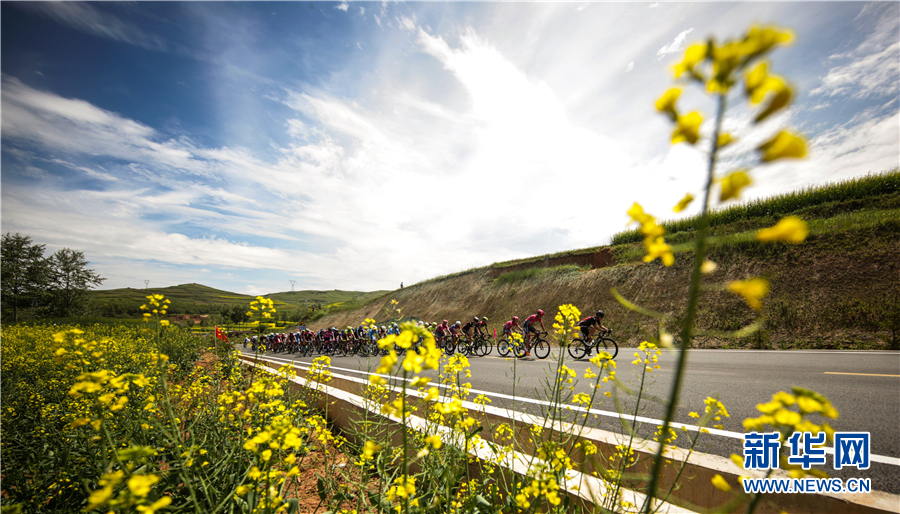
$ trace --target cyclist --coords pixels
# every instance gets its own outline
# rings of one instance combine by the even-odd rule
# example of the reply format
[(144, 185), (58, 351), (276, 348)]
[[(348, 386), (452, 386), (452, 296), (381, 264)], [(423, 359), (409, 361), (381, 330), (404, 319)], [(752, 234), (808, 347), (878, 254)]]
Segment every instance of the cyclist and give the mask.
[(475, 324), (474, 329), (476, 338), (480, 336), (483, 337), (487, 337), (487, 326), (488, 318), (484, 316), (479, 322)]
[(462, 325), (460, 321), (456, 321), (453, 325), (451, 325), (449, 329), (451, 337), (451, 339), (455, 344), (459, 339), (459, 337), (462, 331)]
[(513, 316), (511, 320), (506, 322), (502, 327), (503, 333), (507, 338), (510, 338), (513, 331), (520, 332), (522, 331), (518, 324), (519, 320), (519, 316)]
[(530, 356), (530, 342), (532, 335), (537, 333), (537, 330), (533, 327), (534, 323), (539, 323), (542, 331), (546, 331), (543, 325), (542, 318), (544, 314), (544, 310), (538, 309), (536, 313), (528, 316), (523, 323), (523, 329), (525, 336), (526, 356)]
[(462, 326), (462, 331), (468, 338), (472, 338), (469, 333), (479, 322), (479, 318), (474, 316), (473, 320), (468, 322)]

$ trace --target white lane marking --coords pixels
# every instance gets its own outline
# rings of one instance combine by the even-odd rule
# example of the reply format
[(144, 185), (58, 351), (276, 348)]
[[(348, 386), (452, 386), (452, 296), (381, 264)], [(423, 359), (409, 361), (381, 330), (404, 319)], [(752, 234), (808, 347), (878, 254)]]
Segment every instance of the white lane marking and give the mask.
[[(586, 409), (576, 406), (570, 406), (571, 410), (609, 417), (654, 424), (659, 427), (663, 424), (662, 420), (596, 409)], [(530, 403), (545, 406), (552, 406), (551, 403), (522, 396), (515, 397), (501, 393), (474, 389), (470, 389), (470, 392), (496, 398), (500, 398), (525, 403)], [(744, 440), (744, 433), (709, 428), (705, 428), (708, 433), (734, 439)], [(871, 454), (870, 461), (891, 465), (900, 466), (900, 458)], [(367, 375), (373, 375), (394, 380), (404, 380), (399, 377), (346, 368), (331, 366), (332, 369)], [(669, 424), (673, 428), (679, 429), (683, 427), (691, 431), (700, 431), (703, 427), (679, 423), (674, 421)], [(265, 358), (290, 363), (304, 370), (310, 369), (305, 364), (283, 358), (263, 356)], [(824, 448), (826, 454), (833, 455), (834, 451), (833, 446)], [(440, 388), (447, 388), (441, 384), (432, 384)], [(408, 383), (413, 379), (406, 379)]]
[(900, 378), (900, 375), (880, 374), (855, 373), (841, 372), (823, 372), (824, 374), (841, 375), (867, 376), (890, 377)]

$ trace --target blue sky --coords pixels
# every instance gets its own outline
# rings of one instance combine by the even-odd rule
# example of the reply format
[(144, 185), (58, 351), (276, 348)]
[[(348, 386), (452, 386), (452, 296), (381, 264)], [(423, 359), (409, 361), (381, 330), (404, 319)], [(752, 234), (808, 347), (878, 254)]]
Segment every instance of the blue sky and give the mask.
[[(786, 77), (798, 90), (793, 107), (758, 126), (737, 91), (725, 125), (740, 138), (721, 160), (722, 173), (753, 161), (753, 148), (786, 125), (810, 138), (810, 159), (755, 167), (744, 200), (890, 169), (900, 165), (900, 4), (895, 2), (663, 3), (130, 2), (73, 3), (2, 2), (2, 232), (24, 232), (52, 251), (64, 247), (82, 250), (106, 282), (103, 288), (157, 286), (194, 282), (254, 295), (296, 289), (380, 290), (498, 261), (604, 244), (628, 222), (625, 212), (635, 200), (661, 219), (673, 218), (672, 206), (703, 183), (703, 146), (669, 145), (670, 124), (652, 105), (672, 83), (671, 68), (687, 45), (713, 35), (722, 40), (741, 35), (754, 21), (792, 28), (796, 42), (772, 54), (771, 70)], [(712, 117), (711, 100), (689, 86), (679, 104)]]

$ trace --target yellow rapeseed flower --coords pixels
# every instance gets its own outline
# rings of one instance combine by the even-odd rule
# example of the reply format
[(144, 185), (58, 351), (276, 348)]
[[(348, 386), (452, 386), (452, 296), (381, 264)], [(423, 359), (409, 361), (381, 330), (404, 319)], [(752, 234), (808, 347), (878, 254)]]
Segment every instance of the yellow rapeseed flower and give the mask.
[(674, 264), (674, 256), (671, 251), (671, 246), (665, 243), (662, 237), (658, 237), (651, 242), (645, 241), (645, 246), (647, 250), (647, 255), (643, 258), (644, 262), (650, 262), (658, 258), (660, 258), (663, 264), (668, 267)]
[(761, 145), (758, 149), (762, 154), (762, 161), (767, 162), (785, 158), (804, 158), (807, 153), (807, 148), (804, 139), (796, 135), (785, 131), (781, 131), (771, 139)]
[(635, 222), (641, 223), (642, 225), (652, 221), (655, 219), (650, 215), (645, 213), (641, 205), (635, 202), (631, 208), (627, 212), (631, 219), (628, 224)]
[(720, 201), (724, 202), (739, 196), (741, 190), (752, 183), (751, 179), (744, 170), (739, 170), (724, 177), (719, 180), (720, 186)]
[(717, 144), (717, 148), (722, 148), (736, 141), (735, 137), (728, 133), (720, 133), (718, 137)]
[(757, 240), (764, 242), (777, 242), (775, 241), (794, 243), (800, 243), (804, 241), (810, 232), (807, 223), (802, 219), (796, 216), (789, 216), (780, 220), (775, 226), (768, 228), (759, 230), (756, 235)]
[(658, 111), (668, 114), (673, 121), (677, 121), (678, 114), (675, 108), (675, 103), (682, 92), (680, 88), (671, 88), (662, 95), (657, 101), (655, 105)]
[(693, 201), (695, 197), (691, 193), (687, 193), (684, 198), (681, 199), (678, 203), (673, 209), (676, 212), (681, 212)]
[(699, 139), (699, 130), (703, 120), (702, 116), (698, 112), (694, 111), (682, 116), (678, 116), (676, 122), (676, 127), (672, 134), (671, 143), (676, 144), (685, 141), (691, 144), (695, 144)]
[(695, 69), (696, 65), (702, 61), (707, 57), (708, 43), (698, 43), (690, 46), (686, 49), (683, 60), (674, 67), (674, 74), (676, 78), (687, 72), (695, 76), (699, 76)]
[(762, 299), (769, 293), (769, 282), (761, 278), (756, 278), (744, 281), (735, 281), (728, 283), (727, 289), (742, 296), (748, 305), (755, 310), (760, 310), (762, 307)]
[(160, 479), (158, 476), (152, 475), (133, 475), (127, 482), (128, 487), (132, 494), (139, 497), (143, 497), (148, 495), (153, 485), (157, 483)]
[(720, 474), (716, 474), (711, 480), (712, 484), (718, 489), (727, 492), (731, 490), (731, 486), (727, 482)]

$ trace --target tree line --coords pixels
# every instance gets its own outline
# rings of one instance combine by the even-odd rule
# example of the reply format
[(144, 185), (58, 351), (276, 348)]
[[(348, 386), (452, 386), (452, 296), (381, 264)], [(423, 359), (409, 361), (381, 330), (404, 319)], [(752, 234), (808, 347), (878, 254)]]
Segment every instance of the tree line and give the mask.
[(45, 245), (34, 243), (30, 236), (6, 233), (0, 243), (0, 292), (2, 296), (2, 318), (16, 323), (27, 313), (34, 317), (66, 317), (84, 314), (88, 304), (88, 291), (106, 280), (89, 267), (83, 252), (67, 248), (60, 249), (48, 257), (44, 257)]

